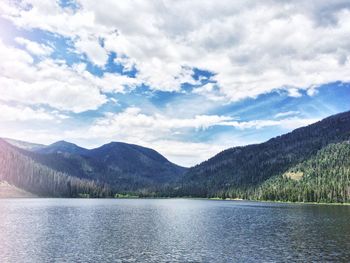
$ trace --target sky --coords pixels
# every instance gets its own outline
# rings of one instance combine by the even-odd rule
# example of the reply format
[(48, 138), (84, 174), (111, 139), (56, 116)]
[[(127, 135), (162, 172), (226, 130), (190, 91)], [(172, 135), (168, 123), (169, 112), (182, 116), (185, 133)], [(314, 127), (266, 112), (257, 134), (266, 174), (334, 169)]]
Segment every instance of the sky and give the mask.
[(350, 1), (297, 1), (242, 1), (176, 0), (129, 1), (83, 0), (79, 1), (1, 0), (0, 5), (0, 136), (46, 144), (64, 139), (90, 149), (114, 140), (141, 145), (157, 150), (171, 161), (187, 167), (197, 164), (230, 147), (262, 142), (302, 126), (310, 124), (330, 115), (350, 110)]

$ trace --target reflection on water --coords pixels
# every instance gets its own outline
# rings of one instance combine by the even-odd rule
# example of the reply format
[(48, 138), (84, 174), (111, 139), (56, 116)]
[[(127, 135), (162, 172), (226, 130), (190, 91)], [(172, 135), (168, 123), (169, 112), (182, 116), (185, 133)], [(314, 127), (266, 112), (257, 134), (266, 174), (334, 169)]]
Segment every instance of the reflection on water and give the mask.
[(64, 199), (0, 199), (0, 262), (254, 262), (299, 261), (306, 262), (315, 261), (350, 262), (350, 206), (340, 206), (296, 205), (246, 202), (173, 199), (154, 200)]

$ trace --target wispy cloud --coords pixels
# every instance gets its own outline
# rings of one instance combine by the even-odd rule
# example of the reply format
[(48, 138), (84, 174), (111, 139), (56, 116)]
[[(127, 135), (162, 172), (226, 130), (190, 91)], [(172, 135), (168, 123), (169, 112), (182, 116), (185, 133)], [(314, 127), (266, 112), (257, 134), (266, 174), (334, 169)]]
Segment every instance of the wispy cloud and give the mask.
[(286, 112), (282, 112), (278, 113), (273, 117), (277, 118), (286, 117), (299, 115), (301, 113), (298, 111), (288, 111)]
[(24, 46), (26, 50), (28, 50), (31, 54), (39, 56), (46, 56), (50, 55), (53, 51), (53, 50), (54, 49), (47, 45), (38, 43), (33, 41), (31, 41), (22, 37), (16, 37), (15, 40), (19, 44)]
[(51, 111), (51, 112), (41, 108), (42, 109), (33, 109), (29, 107), (23, 107), (21, 106), (17, 107), (5, 105), (0, 105), (0, 117), (1, 121), (28, 121), (33, 120), (50, 121), (54, 121), (59, 122), (60, 120), (70, 118), (67, 116), (59, 113), (55, 111)]

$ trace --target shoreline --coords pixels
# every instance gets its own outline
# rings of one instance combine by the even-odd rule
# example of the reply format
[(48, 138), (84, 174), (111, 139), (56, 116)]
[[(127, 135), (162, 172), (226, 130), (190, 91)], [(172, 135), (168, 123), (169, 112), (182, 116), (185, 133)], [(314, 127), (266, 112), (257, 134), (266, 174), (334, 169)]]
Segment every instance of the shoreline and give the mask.
[(218, 198), (212, 198), (190, 197), (135, 197), (137, 196), (131, 197), (121, 197), (117, 198), (113, 197), (100, 198), (80, 197), (44, 197), (38, 196), (18, 197), (10, 196), (6, 197), (4, 196), (0, 196), (0, 200), (5, 199), (97, 199), (104, 199), (123, 200), (148, 199), (152, 200), (153, 199), (165, 200), (163, 199), (182, 199), (197, 200), (220, 201), (240, 201), (245, 202), (268, 203), (278, 203), (282, 204), (309, 205), (319, 205), (342, 206), (350, 206), (350, 202), (348, 203), (340, 203), (310, 202), (298, 202), (286, 201), (266, 200), (262, 200), (242, 199), (238, 198), (232, 199), (228, 198), (224, 199)]
[(301, 204), (320, 205), (338, 205), (343, 206), (341, 205), (348, 206), (350, 205), (350, 201), (349, 203), (336, 203), (318, 202), (303, 202), (295, 201), (297, 202), (287, 201), (269, 200), (262, 200), (244, 199), (238, 199), (240, 198), (232, 199), (228, 198), (224, 199), (218, 198), (209, 198), (209, 200), (213, 200), (232, 201), (240, 201), (255, 202), (268, 203), (272, 203), (291, 204)]

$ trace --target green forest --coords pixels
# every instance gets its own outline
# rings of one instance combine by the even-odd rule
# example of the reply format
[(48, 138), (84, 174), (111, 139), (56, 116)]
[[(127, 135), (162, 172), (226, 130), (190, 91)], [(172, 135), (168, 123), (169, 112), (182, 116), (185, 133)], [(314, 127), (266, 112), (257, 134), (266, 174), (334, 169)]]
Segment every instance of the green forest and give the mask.
[(236, 191), (235, 189), (219, 192), (217, 196), (221, 198), (238, 198), (256, 200), (262, 200), (300, 202), (343, 203), (350, 202), (350, 142), (344, 142), (342, 143), (332, 144), (319, 151), (316, 155), (305, 161), (291, 168), (286, 172), (280, 175), (275, 176), (267, 180), (256, 188), (250, 188), (243, 191)]
[(0, 179), (5, 181), (29, 192), (45, 197), (106, 197), (112, 195), (109, 185), (101, 184), (92, 180), (81, 179), (55, 170), (41, 164), (22, 154), (13, 147), (2, 141), (0, 141)]

